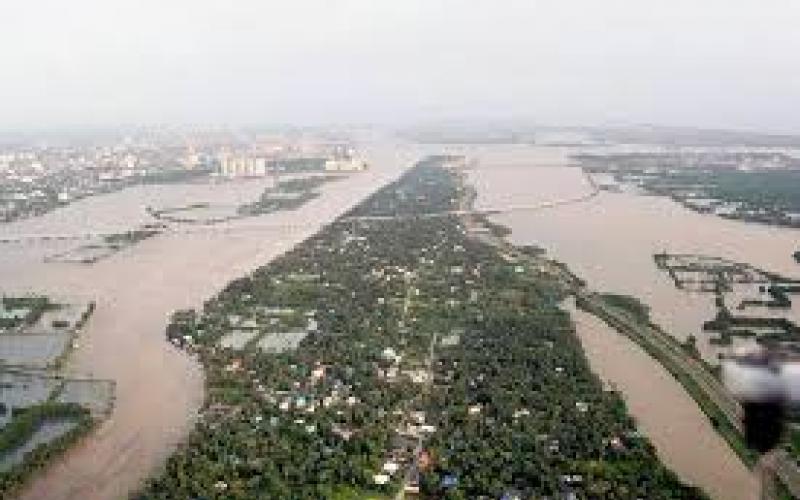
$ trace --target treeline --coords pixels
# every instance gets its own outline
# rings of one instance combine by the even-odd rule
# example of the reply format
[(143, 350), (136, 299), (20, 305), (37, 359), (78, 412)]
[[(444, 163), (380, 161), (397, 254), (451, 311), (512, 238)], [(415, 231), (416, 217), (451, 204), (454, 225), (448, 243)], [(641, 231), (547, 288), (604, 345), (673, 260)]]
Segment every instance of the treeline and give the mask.
[(66, 433), (49, 442), (38, 446), (26, 454), (23, 463), (14, 466), (0, 473), (0, 497), (5, 498), (18, 491), (33, 474), (50, 462), (53, 458), (62, 454), (76, 441), (93, 427), (93, 421), (88, 410), (75, 403), (46, 402), (23, 409), (14, 409), (12, 418), (4, 427), (0, 428), (0, 462), (7, 455), (25, 444), (44, 425), (50, 422), (67, 421), (74, 422), (75, 426)]
[(51, 302), (48, 297), (40, 296), (3, 296), (0, 300), (3, 309), (7, 311), (16, 309), (19, 310), (26, 309), (29, 311), (22, 317), (0, 317), (0, 328), (14, 328), (21, 325), (30, 325), (35, 323), (41, 316), (45, 312), (58, 307), (58, 305)]
[(326, 175), (280, 181), (276, 186), (265, 189), (257, 201), (241, 205), (238, 209), (239, 215), (244, 216), (261, 215), (283, 210), (292, 210), (298, 208), (313, 199), (319, 196), (318, 188), (328, 182), (338, 179), (338, 177)]
[(388, 187), (373, 194), (360, 204), (350, 210), (347, 216), (410, 216), (442, 212), (456, 208), (455, 201), (462, 194), (461, 189), (452, 178), (453, 174), (441, 167), (441, 163), (449, 161), (454, 157), (446, 156), (433, 156), (423, 160), (413, 169), (406, 172), (394, 183)]
[[(524, 499), (570, 495), (598, 498), (700, 498), (702, 493), (684, 485), (660, 463), (648, 441), (639, 435), (618, 394), (606, 391), (590, 370), (567, 314), (557, 308), (564, 294), (553, 282), (504, 261), (494, 248), (470, 238), (456, 217), (419, 218), (415, 215), (452, 210), (458, 203), (460, 183), (434, 159), (428, 159), (351, 211), (351, 215), (402, 215), (397, 219), (336, 222), (263, 268), (232, 282), (199, 311), (181, 311), (174, 316), (166, 336), (198, 356), (206, 372), (206, 404), (196, 430), (169, 460), (164, 471), (142, 490), (137, 498), (390, 498), (405, 484), (405, 471), (419, 470), (418, 485), (424, 498), (494, 498), (517, 493)], [(268, 353), (251, 344), (242, 349), (222, 348), (219, 340), (245, 319), (278, 332), (300, 318), (313, 319), (317, 324), (294, 351)]]

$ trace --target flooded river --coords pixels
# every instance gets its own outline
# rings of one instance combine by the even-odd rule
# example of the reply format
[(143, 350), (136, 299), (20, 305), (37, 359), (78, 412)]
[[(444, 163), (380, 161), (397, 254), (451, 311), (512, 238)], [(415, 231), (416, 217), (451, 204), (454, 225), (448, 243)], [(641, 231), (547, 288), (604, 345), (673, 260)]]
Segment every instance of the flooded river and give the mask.
[[(66, 368), (70, 373), (111, 379), (117, 382), (116, 411), (94, 434), (33, 482), (23, 498), (114, 498), (126, 495), (162, 462), (190, 427), (202, 399), (202, 373), (196, 363), (164, 342), (164, 328), (173, 309), (198, 305), (230, 281), (284, 252), (384, 183), (392, 180), (422, 152), (407, 148), (377, 146), (368, 150), (372, 170), (322, 186), (324, 194), (298, 210), (230, 222), (205, 231), (178, 231), (141, 242), (91, 266), (41, 262), (45, 255), (74, 246), (75, 242), (34, 241), (3, 246), (0, 273), (2, 291), (22, 291), (94, 298), (99, 304)], [(800, 273), (791, 256), (798, 242), (797, 231), (724, 220), (691, 212), (668, 200), (634, 194), (602, 192), (587, 201), (541, 210), (515, 210), (494, 217), (512, 229), (513, 242), (539, 245), (590, 283), (591, 289), (635, 295), (651, 306), (653, 319), (680, 340), (693, 333), (708, 360), (716, 356), (699, 325), (714, 314), (713, 298), (677, 290), (669, 278), (654, 265), (652, 255), (660, 251), (709, 254), (744, 262), (793, 277)], [(651, 438), (664, 462), (686, 481), (698, 485), (717, 498), (744, 500), (756, 497), (757, 482), (718, 435), (683, 389), (637, 346), (592, 317), (575, 310), (577, 328), (594, 371), (622, 392), (641, 429)], [(211, 184), (136, 187), (117, 193), (90, 198), (45, 216), (0, 227), (0, 236), (118, 231), (131, 229), (149, 220), (145, 206), (165, 207), (204, 202), (225, 205), (255, 200), (271, 180), (258, 179)], [(422, 151), (466, 153), (480, 162), (469, 174), (478, 191), (478, 208), (524, 207), (583, 196), (592, 190), (581, 170), (568, 164), (567, 149), (521, 146), (449, 147), (422, 147)]]
[(755, 475), (751, 474), (715, 431), (706, 417), (681, 385), (634, 342), (621, 334), (596, 317), (581, 310), (570, 304), (568, 309), (574, 320), (577, 333), (592, 368), (607, 386), (621, 392), (631, 413), (636, 419), (639, 430), (649, 437), (663, 463), (688, 483), (700, 486), (713, 498), (728, 500), (751, 500), (758, 497), (759, 484)]
[[(297, 210), (255, 217), (212, 226), (210, 230), (177, 231), (149, 239), (91, 265), (43, 263), (44, 256), (77, 243), (34, 240), (3, 245), (0, 272), (2, 292), (30, 292), (96, 299), (98, 308), (81, 335), (66, 369), (69, 374), (86, 375), (117, 381), (116, 404), (111, 417), (63, 459), (38, 476), (22, 496), (27, 499), (105, 499), (125, 497), (164, 461), (177, 442), (186, 435), (202, 402), (203, 382), (200, 365), (165, 341), (164, 330), (172, 310), (199, 305), (232, 280), (270, 261), (314, 232), (411, 165), (416, 155), (410, 149), (372, 144), (364, 150), (371, 169), (322, 186), (322, 195)], [(0, 236), (124, 231), (150, 221), (144, 207), (182, 206), (191, 203), (237, 204), (254, 201), (271, 182), (268, 178), (204, 184), (142, 186), (83, 200), (38, 218), (0, 226)]]
[[(653, 320), (681, 341), (691, 334), (698, 338), (698, 347), (705, 358), (714, 362), (719, 350), (708, 343), (708, 335), (701, 331), (702, 323), (716, 315), (712, 296), (677, 290), (667, 274), (654, 266), (653, 255), (659, 252), (708, 254), (746, 263), (791, 277), (800, 275), (800, 268), (792, 257), (800, 239), (796, 230), (744, 223), (691, 212), (673, 201), (629, 192), (614, 193), (602, 191), (586, 201), (540, 210), (517, 209), (492, 218), (512, 229), (511, 239), (517, 244), (534, 244), (546, 249), (552, 257), (564, 262), (594, 290), (635, 295), (650, 306)], [(757, 484), (752, 474), (742, 465), (676, 381), (630, 341), (585, 314), (575, 312), (576, 324), (594, 370), (604, 379), (619, 387), (643, 431), (651, 438), (663, 460), (686, 481), (698, 485), (720, 500), (757, 498)], [(477, 207), (490, 208), (528, 207), (541, 203), (577, 198), (592, 191), (590, 184), (579, 168), (569, 164), (569, 149), (525, 146), (450, 147), (450, 152), (464, 152), (479, 161), (469, 176), (478, 189)]]
[[(676, 289), (668, 274), (655, 266), (653, 255), (659, 252), (705, 254), (745, 263), (790, 277), (800, 277), (800, 267), (791, 256), (800, 243), (800, 231), (723, 219), (712, 215), (693, 212), (668, 199), (642, 195), (631, 192), (614, 193), (602, 191), (588, 201), (541, 210), (517, 210), (497, 216), (496, 220), (513, 229), (512, 240), (519, 243), (536, 244), (548, 250), (551, 256), (562, 261), (597, 290), (634, 295), (650, 306), (653, 319), (681, 341), (691, 334), (698, 338), (698, 347), (709, 362), (716, 359), (717, 350), (708, 344), (708, 335), (701, 332), (702, 323), (715, 315), (713, 296)], [(479, 192), (477, 207), (497, 208), (523, 206), (550, 201), (576, 198), (592, 189), (579, 168), (568, 166), (567, 149), (528, 147), (503, 151), (483, 150), (477, 155), (483, 167), (470, 172)], [(797, 303), (792, 313), (797, 317)]]

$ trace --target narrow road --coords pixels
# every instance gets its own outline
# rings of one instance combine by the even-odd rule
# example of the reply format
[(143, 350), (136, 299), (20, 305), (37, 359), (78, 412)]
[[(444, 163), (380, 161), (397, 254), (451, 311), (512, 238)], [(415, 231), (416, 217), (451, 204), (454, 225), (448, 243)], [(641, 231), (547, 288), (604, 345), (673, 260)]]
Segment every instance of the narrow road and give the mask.
[[(589, 192), (575, 197), (532, 204), (501, 207), (470, 208), (464, 199), (460, 200), (458, 209), (439, 212), (434, 212), (419, 214), (395, 215), (352, 216), (343, 218), (343, 220), (370, 221), (423, 218), (422, 219), (452, 216), (469, 216), (492, 215), (520, 211), (536, 211), (554, 208), (561, 206), (585, 202), (597, 196), (601, 192), (594, 180), (584, 172), (584, 176), (591, 188)], [(463, 186), (463, 179), (459, 177), (460, 181)]]
[[(412, 461), (406, 469), (405, 472), (403, 483), (395, 496), (395, 500), (401, 500), (405, 498), (405, 491), (407, 486), (414, 484), (419, 485), (419, 457), (422, 451), (424, 443), (424, 437), (422, 432), (419, 431), (416, 445), (412, 457)], [(433, 368), (435, 357), (435, 347), (438, 340), (438, 333), (434, 332), (429, 345), (429, 349), (427, 361), (427, 368), (428, 376), (423, 388), (413, 400), (419, 402), (427, 396), (433, 384)]]
[(670, 337), (660, 330), (649, 325), (645, 325), (625, 311), (609, 306), (594, 293), (579, 291), (575, 293), (579, 299), (583, 299), (589, 310), (619, 330), (631, 336), (640, 344), (645, 344), (646, 351), (652, 349), (672, 363), (692, 380), (725, 416), (733, 427), (742, 432), (742, 410), (737, 401), (729, 394), (720, 381), (696, 360), (692, 358)]
[[(725, 417), (728, 421), (739, 433), (743, 432), (741, 406), (728, 392), (720, 381), (696, 360), (683, 351), (672, 338), (664, 338), (667, 334), (656, 328), (642, 325), (626, 313), (609, 307), (594, 295), (583, 292), (582, 296), (588, 300), (589, 306), (599, 312), (599, 317), (615, 327), (621, 327), (623, 332), (627, 332), (638, 344), (647, 343), (661, 355), (665, 357), (694, 382), (703, 393)], [(764, 457), (764, 461), (794, 497), (800, 498), (800, 470), (795, 460), (782, 450), (777, 450)]]

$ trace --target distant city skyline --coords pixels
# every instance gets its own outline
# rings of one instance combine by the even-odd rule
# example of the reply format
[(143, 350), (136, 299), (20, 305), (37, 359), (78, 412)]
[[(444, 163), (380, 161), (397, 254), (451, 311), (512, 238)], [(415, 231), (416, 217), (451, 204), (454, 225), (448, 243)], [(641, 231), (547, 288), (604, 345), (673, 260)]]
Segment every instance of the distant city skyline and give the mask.
[(800, 134), (800, 43), (796, 23), (800, 16), (800, 3), (787, 0), (754, 1), (544, 1), (458, 2), (450, 0), (383, 2), (360, 0), (238, 1), (234, 3), (180, 0), (168, 1), (32, 0), (4, 6), (0, 45), (3, 77), (0, 81), (0, 131), (80, 126), (101, 127), (128, 124), (268, 125), (273, 124), (312, 125), (363, 123), (397, 126), (436, 121), (521, 122), (548, 125), (612, 125), (646, 123)]

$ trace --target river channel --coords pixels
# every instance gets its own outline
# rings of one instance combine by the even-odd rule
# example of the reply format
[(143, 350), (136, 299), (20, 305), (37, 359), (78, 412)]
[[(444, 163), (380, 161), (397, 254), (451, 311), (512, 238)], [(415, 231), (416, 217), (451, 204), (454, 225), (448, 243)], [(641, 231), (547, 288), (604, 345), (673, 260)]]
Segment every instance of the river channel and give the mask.
[[(700, 325), (714, 314), (713, 299), (677, 290), (666, 274), (656, 269), (651, 255), (661, 251), (717, 255), (794, 277), (800, 270), (791, 257), (798, 240), (796, 231), (726, 220), (694, 213), (671, 201), (627, 192), (602, 192), (586, 201), (540, 210), (529, 209), (542, 203), (581, 198), (593, 189), (582, 172), (568, 161), (569, 149), (525, 146), (453, 146), (413, 148), (382, 145), (367, 149), (371, 170), (323, 186), (323, 195), (297, 210), (226, 223), (205, 231), (178, 231), (149, 239), (90, 266), (41, 262), (44, 256), (75, 243), (37, 240), (3, 246), (0, 267), (1, 291), (25, 291), (91, 298), (98, 302), (97, 310), (83, 333), (66, 369), (71, 373), (116, 380), (118, 396), (113, 414), (97, 431), (34, 481), (22, 498), (115, 498), (125, 496), (159, 466), (190, 428), (202, 399), (203, 380), (199, 365), (164, 342), (164, 328), (172, 310), (198, 305), (232, 280), (273, 259), (397, 175), (423, 152), (464, 153), (478, 162), (468, 173), (478, 192), (477, 208), (520, 208), (492, 217), (512, 229), (512, 242), (539, 245), (587, 281), (594, 290), (636, 295), (651, 307), (653, 320), (679, 339), (696, 334), (701, 353), (712, 362), (717, 353), (700, 331)], [(717, 499), (748, 500), (757, 497), (757, 481), (718, 435), (678, 383), (634, 344), (591, 316), (571, 310), (592, 368), (608, 385), (620, 390), (641, 430), (652, 440), (661, 459), (684, 480), (701, 487)], [(220, 183), (138, 187), (84, 200), (36, 219), (0, 226), (0, 237), (128, 230), (148, 221), (145, 206), (175, 206), (196, 202), (231, 204), (252, 201), (272, 182), (267, 178)]]
[[(116, 380), (116, 404), (110, 417), (93, 433), (67, 453), (66, 457), (37, 476), (21, 497), (28, 499), (108, 499), (125, 497), (158, 468), (191, 427), (203, 398), (203, 376), (198, 363), (166, 342), (164, 332), (170, 313), (176, 309), (197, 306), (231, 281), (268, 262), (317, 231), (373, 191), (397, 177), (416, 157), (411, 149), (396, 145), (368, 144), (362, 149), (371, 169), (322, 185), (322, 195), (296, 210), (254, 217), (203, 228), (194, 227), (150, 238), (91, 265), (43, 262), (43, 258), (76, 242), (33, 239), (3, 245), (0, 261), (0, 280), (3, 292), (28, 292), (97, 300), (97, 310), (78, 339), (78, 345), (68, 360), (67, 373)], [(151, 221), (145, 211), (146, 206), (167, 207), (193, 203), (238, 204), (254, 201), (273, 180), (264, 178), (206, 183), (132, 187), (119, 192), (85, 199), (40, 217), (0, 226), (0, 237), (72, 234), (125, 231)]]
[[(534, 211), (531, 206), (554, 201), (577, 199), (593, 190), (581, 170), (569, 162), (569, 148), (522, 146), (449, 147), (451, 153), (464, 153), (477, 161), (468, 174), (478, 191), (477, 208), (520, 208), (491, 217), (512, 230), (511, 240), (518, 244), (535, 244), (547, 250), (550, 256), (565, 263), (594, 290), (634, 295), (650, 306), (652, 319), (680, 340), (695, 334), (699, 350), (708, 361), (715, 362), (719, 349), (708, 343), (708, 336), (701, 331), (701, 324), (715, 315), (713, 296), (677, 290), (667, 275), (655, 267), (652, 255), (659, 252), (708, 254), (750, 264), (788, 276), (799, 276), (800, 268), (791, 257), (799, 241), (795, 230), (744, 223), (692, 212), (672, 201), (623, 190), (619, 193), (602, 191), (587, 200)], [(666, 371), (632, 342), (593, 317), (572, 309), (578, 332), (590, 362), (598, 376), (621, 392), (642, 431), (649, 436), (662, 460), (686, 482), (700, 486), (716, 499), (750, 499), (758, 497), (758, 481), (714, 430), (694, 402)]]

